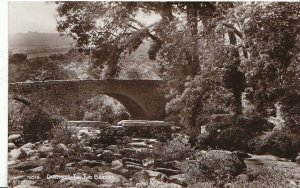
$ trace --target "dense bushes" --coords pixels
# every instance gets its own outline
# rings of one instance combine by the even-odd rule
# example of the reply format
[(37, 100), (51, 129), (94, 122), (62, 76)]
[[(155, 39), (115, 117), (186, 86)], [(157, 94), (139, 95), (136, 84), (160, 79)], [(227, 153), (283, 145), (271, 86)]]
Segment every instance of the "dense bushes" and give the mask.
[(248, 173), (252, 180), (250, 181), (245, 180), (241, 178), (239, 178), (235, 181), (234, 181), (229, 184), (228, 183), (228, 188), (232, 188), (251, 187), (255, 188), (256, 187), (264, 188), (277, 187), (288, 187), (289, 182), (286, 180), (288, 180), (288, 176), (291, 176), (291, 173), (295, 173), (293, 171), (289, 169), (289, 173), (283, 172), (285, 171), (281, 167), (275, 166), (271, 168), (269, 167), (264, 167), (256, 169), (257, 168), (251, 169), (247, 169)]
[(51, 135), (51, 130), (55, 125), (56, 124), (60, 123), (59, 120), (52, 117), (49, 111), (47, 111), (39, 106), (35, 106), (31, 108), (29, 108), (21, 115), (23, 115), (23, 119), (21, 123), (23, 127), (23, 130), (24, 140), (33, 142), (38, 141), (49, 138)]
[(200, 134), (196, 139), (196, 145), (198, 149), (219, 148), (233, 151), (236, 150), (241, 150), (246, 151), (252, 153), (262, 154), (269, 153), (281, 157), (295, 158), (300, 150), (299, 151), (300, 142), (299, 135), (297, 131), (291, 131), (291, 129), (288, 125), (290, 123), (297, 128), (296, 122), (285, 122), (286, 125), (282, 127), (276, 127), (266, 119), (258, 116), (246, 117), (242, 117), (234, 118), (232, 117), (230, 121), (226, 118), (222, 120), (218, 119), (218, 122), (214, 117), (212, 121), (206, 123), (205, 128), (208, 133)]
[(297, 144), (293, 143), (292, 139), (288, 134), (286, 129), (274, 129), (273, 131), (269, 132), (268, 133), (255, 138), (250, 141), (249, 146), (254, 153), (265, 154), (263, 153), (268, 153), (272, 154), (276, 156), (283, 157), (294, 158), (297, 156), (297, 152), (299, 152), (299, 149)]
[(252, 152), (251, 148), (249, 147), (249, 143), (251, 139), (255, 139), (257, 136), (261, 135), (266, 131), (270, 131), (274, 126), (265, 119), (260, 117), (255, 116), (251, 117), (233, 117), (229, 120), (226, 116), (222, 119), (214, 119), (206, 125), (206, 129), (207, 133), (198, 136), (198, 141), (197, 146), (200, 148), (204, 148), (208, 146), (215, 148), (220, 148), (230, 150), (242, 150)]
[(176, 137), (171, 140), (166, 141), (168, 142), (162, 143), (158, 143), (154, 145), (153, 152), (154, 156), (165, 161), (176, 160), (182, 160), (191, 155), (192, 149), (190, 145), (187, 140), (182, 137)]
[(14, 100), (10, 100), (9, 107), (9, 131), (10, 133), (15, 131), (19, 132), (23, 134), (23, 138), (25, 142), (34, 142), (42, 140), (51, 139), (57, 143), (63, 143), (67, 144), (73, 142), (72, 135), (74, 134), (74, 130), (69, 127), (65, 119), (61, 116), (59, 114), (58, 110), (54, 107), (47, 104), (36, 104), (32, 103), (27, 106), (18, 102)]
[(234, 176), (236, 176), (242, 172), (246, 167), (245, 163), (234, 154), (228, 151), (218, 150), (212, 150), (203, 152), (193, 160), (186, 160), (182, 162), (179, 166), (182, 172), (186, 174), (188, 179), (187, 181), (191, 184), (194, 184), (198, 182), (209, 182), (213, 181), (216, 186), (223, 186), (223, 184), (232, 180)]

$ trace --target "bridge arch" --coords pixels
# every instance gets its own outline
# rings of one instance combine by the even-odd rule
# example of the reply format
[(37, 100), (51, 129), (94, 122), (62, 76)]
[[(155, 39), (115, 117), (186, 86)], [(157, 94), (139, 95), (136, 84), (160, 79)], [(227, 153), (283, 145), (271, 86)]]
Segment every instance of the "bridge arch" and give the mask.
[(105, 95), (109, 96), (115, 99), (121, 103), (126, 109), (130, 115), (132, 119), (145, 119), (146, 117), (145, 113), (144, 111), (140, 105), (130, 98), (126, 96), (118, 94), (113, 94), (105, 93)]
[(28, 98), (30, 103), (35, 101), (33, 100), (45, 100), (51, 104), (57, 106), (61, 111), (62, 115), (69, 120), (82, 120), (80, 114), (80, 105), (89, 98), (100, 95), (100, 94), (112, 97), (121, 102), (128, 111), (133, 119), (160, 120), (164, 118), (164, 110), (166, 102), (166, 98), (160, 88), (163, 83), (163, 80), (50, 80), (46, 81), (21, 82), (13, 83), (9, 83), (9, 94), (12, 96), (22, 96), (22, 98)]

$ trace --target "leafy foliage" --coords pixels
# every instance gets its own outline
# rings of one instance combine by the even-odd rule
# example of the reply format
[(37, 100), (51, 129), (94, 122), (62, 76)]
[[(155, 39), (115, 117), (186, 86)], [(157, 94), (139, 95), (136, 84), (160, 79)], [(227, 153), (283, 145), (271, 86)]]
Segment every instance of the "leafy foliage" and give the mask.
[(182, 160), (191, 155), (192, 149), (189, 143), (187, 143), (179, 137), (177, 137), (170, 140), (169, 140), (165, 143), (158, 143), (154, 145), (153, 152), (154, 156), (165, 161), (176, 160)]
[[(47, 107), (37, 104), (31, 104), (31, 106), (26, 108), (23, 112), (20, 124), (23, 127), (22, 130), (24, 136), (24, 140), (27, 141), (38, 141), (47, 139), (52, 138), (53, 134), (52, 130), (56, 129), (60, 129), (58, 128), (64, 126), (62, 125), (65, 121), (62, 116), (57, 115), (56, 109), (53, 107), (47, 106)], [(64, 130), (64, 137), (67, 138), (66, 136), (66, 132)]]
[(293, 96), (297, 98), (300, 90), (298, 78), (299, 78), (299, 35), (298, 37), (299, 29), (297, 22), (299, 19), (299, 12), (300, 8), (299, 4), (293, 3), (271, 3), (263, 4), (258, 4), (249, 10), (251, 15), (248, 19), (244, 26), (245, 42), (251, 55), (250, 56), (250, 62), (245, 65), (247, 70), (247, 75), (250, 85), (253, 89), (248, 96), (251, 101), (256, 105), (257, 111), (262, 113), (267, 114), (274, 109), (274, 104), (284, 98)]
[[(50, 58), (46, 57), (40, 57), (32, 59), (26, 59), (26, 55), (22, 55), (24, 56), (14, 54), (14, 55), (10, 56), (9, 59), (9, 82), (13, 82), (20, 81), (18, 82), (27, 81), (32, 81), (55, 80), (64, 80), (69, 78), (69, 76), (66, 71), (62, 68), (62, 61), (57, 57), (59, 56), (51, 56)], [(20, 61), (20, 57), (22, 57), (22, 60)]]
[[(58, 22), (58, 31), (68, 33), (77, 39), (77, 45), (89, 54), (94, 54), (100, 67), (104, 65), (108, 66), (107, 72), (110, 78), (117, 77), (117, 72), (126, 65), (119, 66), (119, 62), (125, 54), (135, 52), (144, 41), (151, 40), (151, 45), (148, 51), (149, 58), (158, 62), (161, 66), (160, 70), (163, 78), (168, 81), (165, 88), (169, 102), (166, 108), (169, 120), (173, 120), (185, 127), (195, 130), (203, 124), (203, 117), (224, 113), (242, 115), (242, 93), (247, 90), (246, 98), (255, 106), (255, 113), (267, 117), (274, 114), (274, 105), (280, 103), (287, 126), (294, 130), (299, 130), (299, 62), (299, 23), (299, 5), (294, 3), (261, 2), (257, 3), (227, 2), (218, 3), (210, 2), (159, 2), (155, 3), (141, 2), (64, 2), (59, 4), (58, 12), (63, 19)], [(156, 22), (147, 25), (138, 19), (138, 14), (158, 15), (161, 19)], [(231, 131), (236, 133), (237, 129), (233, 126)], [(137, 75), (133, 74), (133, 78)]]

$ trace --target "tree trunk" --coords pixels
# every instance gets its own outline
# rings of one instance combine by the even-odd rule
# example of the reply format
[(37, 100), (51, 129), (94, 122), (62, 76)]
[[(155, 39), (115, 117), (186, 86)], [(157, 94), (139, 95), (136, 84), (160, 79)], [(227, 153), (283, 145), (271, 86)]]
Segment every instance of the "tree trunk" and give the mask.
[[(233, 89), (233, 93), (235, 101), (235, 107), (234, 112), (235, 110), (235, 115), (241, 115), (242, 113), (242, 93), (244, 89), (239, 88), (235, 88), (238, 86), (234, 86)], [(238, 47), (235, 47), (232, 52), (233, 58), (234, 58), (233, 63), (233, 67), (236, 67), (236, 70), (238, 70), (238, 66), (239, 68), (241, 62), (240, 58), (239, 51)], [(234, 32), (232, 31), (228, 31), (228, 33), (230, 44), (235, 45), (237, 44), (237, 40)], [(239, 80), (242, 82), (245, 82), (241, 80)], [(236, 83), (237, 83), (237, 81), (233, 82)], [(244, 83), (240, 84), (243, 85)], [(241, 71), (240, 74), (242, 74)]]
[(241, 115), (242, 113), (242, 92), (234, 92), (233, 95), (234, 95), (235, 105), (234, 109), (235, 113), (235, 115)]
[(190, 29), (191, 34), (192, 38), (191, 50), (190, 54), (191, 58), (189, 59), (190, 71), (192, 75), (196, 75), (199, 71), (200, 65), (199, 67), (199, 62), (198, 43), (197, 37), (198, 35), (198, 19), (197, 21), (198, 15), (197, 4), (192, 3), (188, 3), (187, 6), (187, 23)]

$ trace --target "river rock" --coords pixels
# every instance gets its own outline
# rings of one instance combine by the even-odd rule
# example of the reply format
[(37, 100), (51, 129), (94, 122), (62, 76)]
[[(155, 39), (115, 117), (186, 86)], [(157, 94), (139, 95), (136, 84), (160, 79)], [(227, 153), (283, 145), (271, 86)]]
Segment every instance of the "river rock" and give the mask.
[(150, 158), (145, 158), (147, 159), (143, 159), (142, 162), (143, 166), (148, 167), (149, 167), (154, 164), (154, 159)]
[(101, 154), (105, 151), (101, 148), (97, 148), (99, 149), (96, 149), (94, 153), (97, 154)]
[(24, 152), (23, 154), (20, 150), (20, 148), (16, 149), (14, 149), (10, 151), (9, 155), (9, 159), (13, 161), (14, 161), (21, 158), (25, 157)]
[(28, 160), (38, 160), (40, 158), (36, 155), (34, 155), (30, 157), (29, 156)]
[(132, 180), (135, 184), (145, 182), (147, 184), (149, 184), (150, 180), (150, 177), (148, 173), (144, 170), (137, 172), (132, 176)]
[(113, 169), (119, 169), (123, 166), (123, 162), (122, 164), (121, 160), (114, 160), (114, 162), (113, 160), (111, 164), (112, 168)]
[(39, 152), (37, 150), (33, 150), (29, 148), (25, 147), (21, 147), (20, 149), (21, 153), (22, 153), (26, 156), (29, 157), (33, 156)]
[(146, 171), (152, 179), (153, 178), (154, 178), (162, 180), (167, 178), (168, 177), (164, 174), (163, 173), (151, 170), (146, 170)]
[(70, 151), (65, 144), (60, 143), (60, 144), (57, 145), (54, 149), (54, 151), (63, 155), (65, 155), (69, 154)]
[(177, 174), (179, 175), (174, 175), (169, 177), (169, 178), (171, 182), (185, 186), (189, 185), (188, 184), (187, 175), (185, 174)]
[(8, 143), (8, 151), (12, 151), (10, 150), (15, 149), (17, 148), (14, 143)]
[(110, 145), (105, 148), (108, 150), (110, 150), (115, 153), (118, 153), (120, 149), (117, 145)]
[(19, 134), (13, 134), (8, 137), (8, 141), (11, 142), (15, 143), (17, 140), (21, 138), (21, 135)]
[(86, 147), (83, 147), (84, 152), (91, 153), (95, 152), (94, 151), (93, 148), (89, 146), (84, 146)]
[(18, 162), (15, 160), (10, 160), (7, 162), (8, 166), (10, 166), (16, 164)]
[(46, 157), (53, 149), (53, 147), (51, 146), (40, 145), (37, 150), (38, 150), (38, 153), (40, 157)]
[(140, 171), (138, 170), (143, 170), (143, 167), (139, 166), (141, 165), (133, 164), (125, 164), (126, 168), (130, 170), (135, 170)]
[(122, 157), (122, 163), (125, 164), (128, 162), (135, 163), (140, 164), (138, 165), (142, 165), (142, 164), (141, 160), (139, 160), (137, 159), (124, 157), (123, 159)]
[(27, 143), (20, 147), (20, 148), (24, 148), (33, 149), (35, 146), (36, 145), (30, 142), (28, 143)]
[(103, 164), (94, 160), (83, 160), (78, 163), (79, 164), (82, 166), (86, 166), (91, 167), (100, 166)]

